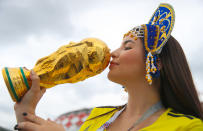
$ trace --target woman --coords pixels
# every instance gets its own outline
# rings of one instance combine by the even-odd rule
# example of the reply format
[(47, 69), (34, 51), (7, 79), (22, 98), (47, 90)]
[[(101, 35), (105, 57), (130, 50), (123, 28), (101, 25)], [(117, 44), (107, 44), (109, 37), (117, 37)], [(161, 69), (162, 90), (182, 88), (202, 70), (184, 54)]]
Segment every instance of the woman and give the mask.
[[(112, 107), (97, 107), (92, 110), (91, 113), (80, 129), (82, 131), (102, 131), (106, 130), (111, 131), (138, 131), (136, 130), (145, 131), (167, 131), (165, 130), (174, 131), (203, 131), (203, 112), (192, 77), (188, 64), (182, 49), (178, 42), (170, 35), (173, 28), (175, 18), (173, 8), (167, 4), (161, 4), (157, 9), (148, 24), (140, 26), (134, 28), (124, 35), (123, 41), (120, 47), (111, 53), (112, 59), (108, 76), (109, 80), (123, 85), (128, 94), (128, 103), (122, 106)], [(33, 131), (64, 131), (63, 127), (49, 120), (45, 120), (35, 115), (35, 109), (37, 104), (44, 93), (46, 89), (40, 89), (39, 84), (39, 77), (32, 71), (31, 77), (32, 81), (32, 87), (19, 103), (15, 103), (15, 110), (18, 123), (15, 127), (15, 129), (19, 129)]]

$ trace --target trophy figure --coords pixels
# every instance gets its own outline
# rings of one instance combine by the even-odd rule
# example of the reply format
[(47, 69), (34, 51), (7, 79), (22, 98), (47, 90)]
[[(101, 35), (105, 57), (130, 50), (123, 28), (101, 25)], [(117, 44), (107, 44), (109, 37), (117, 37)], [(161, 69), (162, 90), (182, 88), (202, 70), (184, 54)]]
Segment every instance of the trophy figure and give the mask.
[[(60, 47), (57, 51), (53, 53), (48, 56), (42, 58), (37, 61), (33, 69), (40, 78), (40, 86), (44, 88), (50, 88), (58, 84), (69, 83), (75, 83), (79, 81), (82, 81), (88, 78), (96, 75), (100, 73), (108, 66), (110, 59), (110, 50), (104, 42), (98, 39), (94, 38), (88, 38), (78, 42), (80, 43), (71, 42), (67, 45)], [(2, 70), (3, 77), (9, 92), (11, 96), (13, 101), (20, 101), (23, 95), (28, 91), (31, 86), (31, 80), (29, 76), (31, 71), (24, 67), (20, 67), (12, 68), (4, 67)]]

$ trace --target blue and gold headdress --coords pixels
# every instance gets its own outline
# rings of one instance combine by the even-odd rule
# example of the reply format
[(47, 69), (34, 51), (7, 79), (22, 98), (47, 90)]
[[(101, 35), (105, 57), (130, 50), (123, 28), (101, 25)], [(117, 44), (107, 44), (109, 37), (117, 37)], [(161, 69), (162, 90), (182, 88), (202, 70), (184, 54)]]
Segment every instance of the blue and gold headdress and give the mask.
[(150, 85), (152, 84), (152, 77), (158, 77), (160, 73), (158, 69), (157, 68), (156, 60), (159, 54), (160, 54), (163, 47), (166, 43), (170, 36), (173, 28), (174, 26), (175, 19), (175, 15), (174, 10), (171, 5), (167, 4), (160, 4), (152, 16), (148, 24), (142, 24), (144, 25), (134, 27), (134, 28), (124, 35), (124, 37), (129, 36), (133, 38), (135, 40), (137, 40), (138, 37), (143, 37), (144, 39), (144, 46), (146, 53), (146, 78)]

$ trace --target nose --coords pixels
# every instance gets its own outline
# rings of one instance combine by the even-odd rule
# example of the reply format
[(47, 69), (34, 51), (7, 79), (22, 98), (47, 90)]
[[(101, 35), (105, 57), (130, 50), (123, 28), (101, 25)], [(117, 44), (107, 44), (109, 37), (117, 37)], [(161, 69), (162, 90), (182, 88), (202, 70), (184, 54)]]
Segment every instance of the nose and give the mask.
[(118, 57), (118, 54), (117, 50), (115, 50), (111, 52), (111, 57), (114, 58)]

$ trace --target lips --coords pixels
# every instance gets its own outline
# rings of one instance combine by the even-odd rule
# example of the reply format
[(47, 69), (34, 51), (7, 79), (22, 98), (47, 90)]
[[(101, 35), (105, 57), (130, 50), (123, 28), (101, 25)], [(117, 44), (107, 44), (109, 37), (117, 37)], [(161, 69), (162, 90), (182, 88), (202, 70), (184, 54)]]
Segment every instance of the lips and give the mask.
[(117, 63), (112, 61), (111, 60), (109, 68), (111, 69), (113, 67), (120, 64)]
[(117, 65), (119, 64), (113, 61), (111, 61), (110, 64), (114, 64)]

